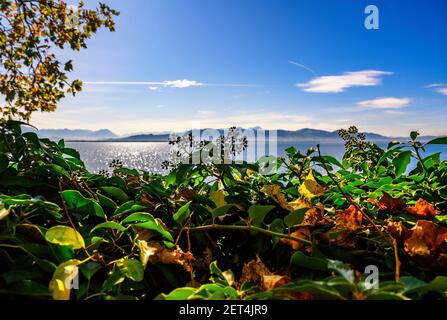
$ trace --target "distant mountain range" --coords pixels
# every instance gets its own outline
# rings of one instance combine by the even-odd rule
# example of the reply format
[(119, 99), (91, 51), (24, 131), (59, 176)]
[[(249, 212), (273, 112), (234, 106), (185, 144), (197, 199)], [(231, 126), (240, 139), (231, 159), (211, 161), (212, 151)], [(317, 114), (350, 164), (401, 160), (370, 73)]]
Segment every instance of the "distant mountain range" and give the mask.
[(63, 139), (68, 141), (75, 140), (88, 140), (86, 141), (95, 140), (104, 140), (118, 138), (118, 136), (111, 131), (107, 129), (101, 129), (96, 131), (84, 129), (40, 129), (37, 131), (29, 127), (24, 127), (22, 131), (31, 131), (36, 132), (39, 137), (44, 138), (48, 138), (54, 140), (58, 140)]
[[(139, 134), (121, 137), (115, 134), (111, 131), (107, 129), (103, 129), (95, 131), (82, 129), (41, 129), (36, 132), (41, 137), (50, 138), (55, 140), (60, 139), (64, 139), (67, 141), (96, 141), (119, 142), (166, 142), (169, 138), (169, 134), (165, 133), (155, 134), (156, 133), (143, 134)], [(329, 131), (307, 128), (296, 130), (277, 130), (277, 137), (278, 141), (291, 142), (321, 141), (328, 142), (342, 142), (337, 131)], [(374, 133), (365, 132), (366, 138), (371, 141), (382, 142), (393, 140), (406, 140), (406, 137), (389, 137)], [(431, 136), (424, 136), (419, 139), (426, 141), (436, 137)], [(224, 129), (219, 129), (222, 134)]]

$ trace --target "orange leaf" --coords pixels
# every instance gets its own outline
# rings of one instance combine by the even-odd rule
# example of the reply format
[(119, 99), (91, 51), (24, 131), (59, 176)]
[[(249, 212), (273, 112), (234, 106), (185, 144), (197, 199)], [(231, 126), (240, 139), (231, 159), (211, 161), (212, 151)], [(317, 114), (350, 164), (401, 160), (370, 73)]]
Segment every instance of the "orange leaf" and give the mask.
[(404, 244), (404, 250), (411, 256), (427, 256), (432, 254), (436, 252), (447, 238), (447, 229), (436, 224), (432, 222), (424, 220), (419, 220), (416, 225), (416, 226), (411, 229), (412, 232), (411, 237), (406, 240)]
[[(292, 236), (296, 238), (303, 239), (308, 239), (310, 235), (310, 232), (309, 228), (305, 227), (301, 227), (296, 230), (290, 234)], [(302, 242), (296, 240), (285, 238), (281, 238), (281, 242), (282, 242), (291, 246), (293, 250), (297, 250), (301, 249), (304, 245)]]
[(267, 290), (279, 287), (283, 285), (288, 283), (290, 280), (290, 278), (286, 276), (276, 275), (266, 275), (262, 276), (262, 286), (264, 290)]
[(387, 231), (390, 232), (393, 237), (397, 239), (404, 240), (410, 237), (412, 233), (412, 232), (403, 225), (402, 221), (386, 221), (387, 225), (386, 226)]
[(421, 197), (416, 203), (414, 207), (407, 207), (406, 210), (408, 213), (419, 216), (428, 218), (432, 218), (441, 213), (440, 211), (435, 209), (434, 206), (429, 203), (423, 199)]
[(395, 212), (393, 213), (398, 212), (404, 210), (406, 206), (406, 203), (404, 199), (398, 198), (394, 198), (387, 193), (383, 191), (383, 195), (377, 203), (377, 205), (381, 210), (385, 210)]
[(337, 229), (339, 229), (346, 228), (351, 230), (355, 230), (361, 227), (361, 224), (363, 216), (362, 212), (357, 209), (354, 205), (351, 205), (350, 207), (343, 211), (337, 211), (336, 214), (336, 225)]

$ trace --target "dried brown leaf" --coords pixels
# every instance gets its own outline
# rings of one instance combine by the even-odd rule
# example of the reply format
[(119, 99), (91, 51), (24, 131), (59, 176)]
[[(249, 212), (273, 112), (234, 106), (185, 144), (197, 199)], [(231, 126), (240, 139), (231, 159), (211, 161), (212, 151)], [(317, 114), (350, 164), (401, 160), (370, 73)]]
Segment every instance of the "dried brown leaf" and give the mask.
[[(290, 235), (296, 238), (302, 239), (306, 240), (309, 239), (311, 233), (308, 227), (300, 227), (290, 234)], [(294, 251), (301, 249), (304, 245), (303, 243), (297, 240), (295, 240), (287, 238), (281, 238), (281, 242), (282, 242), (291, 246)]]
[(400, 198), (393, 198), (392, 196), (385, 192), (383, 192), (383, 196), (378, 200), (377, 205), (379, 209), (389, 211), (396, 213), (402, 211), (406, 208), (406, 202), (404, 199)]
[(262, 277), (262, 287), (264, 290), (268, 290), (279, 287), (286, 284), (290, 282), (290, 278), (286, 276), (278, 275), (265, 275), (263, 276)]
[(416, 215), (421, 217), (432, 218), (441, 213), (441, 211), (437, 210), (436, 210), (434, 206), (423, 199), (421, 198), (416, 202), (415, 206), (411, 207), (408, 206), (406, 209), (407, 212), (411, 214)]

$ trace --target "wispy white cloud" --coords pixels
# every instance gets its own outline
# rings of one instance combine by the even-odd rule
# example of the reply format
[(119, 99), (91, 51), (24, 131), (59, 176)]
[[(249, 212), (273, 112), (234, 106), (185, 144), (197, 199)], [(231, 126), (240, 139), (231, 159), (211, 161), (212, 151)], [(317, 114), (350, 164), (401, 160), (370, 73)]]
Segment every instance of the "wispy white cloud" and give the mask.
[(407, 113), (403, 111), (393, 110), (387, 110), (383, 111), (387, 114), (392, 115), (402, 115)]
[(194, 80), (182, 79), (176, 80), (154, 81), (85, 81), (84, 83), (87, 85), (108, 85), (131, 86), (148, 86), (147, 89), (153, 91), (158, 90), (162, 88), (181, 88), (179, 89), (194, 87), (210, 86), (217, 87), (261, 87), (261, 85), (248, 84), (220, 83), (205, 83)]
[(393, 74), (392, 72), (373, 70), (362, 70), (364, 71), (346, 72), (340, 75), (323, 76), (317, 77), (306, 83), (295, 84), (298, 87), (303, 88), (303, 91), (321, 93), (337, 93), (342, 92), (351, 87), (374, 86), (380, 84), (383, 76)]
[(204, 84), (200, 82), (194, 80), (190, 80), (185, 79), (181, 80), (165, 81), (161, 84), (165, 87), (176, 88), (185, 88), (197, 86), (203, 86)]
[(431, 83), (433, 84), (429, 84), (425, 86), (426, 88), (441, 87), (447, 86), (447, 84), (445, 83)]
[(312, 69), (304, 65), (294, 61), (290, 60), (288, 61), (289, 63), (302, 68), (310, 72), (315, 76), (317, 76), (316, 72)]
[(445, 83), (435, 83), (424, 86), (427, 88), (436, 88), (436, 90), (435, 91), (441, 94), (446, 95), (447, 95), (447, 84)]
[(382, 109), (395, 109), (402, 108), (406, 106), (410, 103), (411, 103), (411, 99), (407, 98), (406, 98), (384, 97), (383, 98), (379, 98), (357, 102), (357, 105), (363, 107), (367, 108)]

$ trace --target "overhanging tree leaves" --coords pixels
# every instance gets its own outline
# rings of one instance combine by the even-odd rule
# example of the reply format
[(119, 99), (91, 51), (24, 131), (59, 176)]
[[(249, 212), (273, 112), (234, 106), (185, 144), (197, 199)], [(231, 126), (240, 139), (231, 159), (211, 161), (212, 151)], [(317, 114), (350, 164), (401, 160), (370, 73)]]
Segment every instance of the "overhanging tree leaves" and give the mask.
[(74, 95), (82, 89), (82, 82), (78, 80), (70, 80), (68, 74), (73, 68), (72, 61), (59, 61), (56, 55), (57, 49), (70, 49), (76, 51), (87, 47), (86, 41), (103, 26), (114, 32), (115, 24), (112, 18), (119, 13), (103, 3), (99, 3), (99, 7), (95, 9), (86, 8), (84, 2), (78, 2), (77, 6), (70, 6), (63, 1), (49, 0), (0, 0), (0, 95), (4, 97), (5, 105), (0, 107), (0, 112), (5, 117), (15, 117), (25, 120), (29, 120), (33, 111), (55, 111), (58, 102), (68, 93)]

